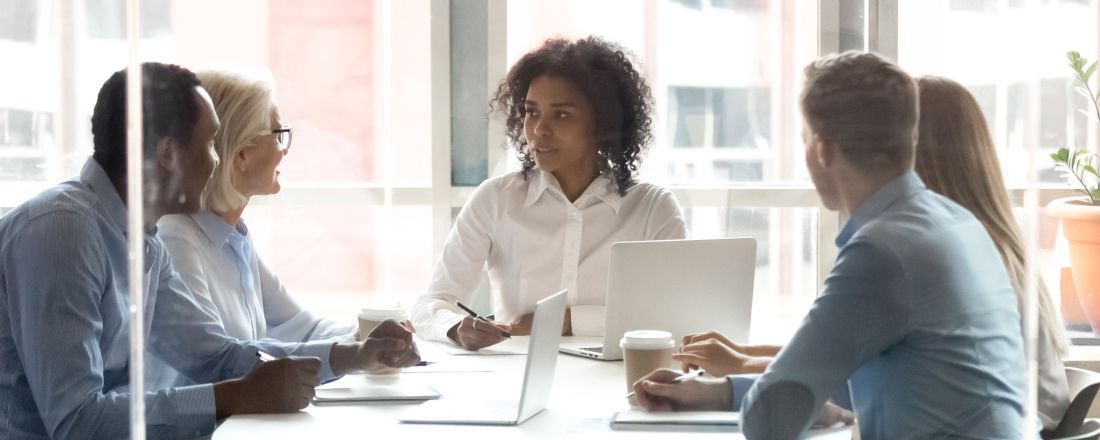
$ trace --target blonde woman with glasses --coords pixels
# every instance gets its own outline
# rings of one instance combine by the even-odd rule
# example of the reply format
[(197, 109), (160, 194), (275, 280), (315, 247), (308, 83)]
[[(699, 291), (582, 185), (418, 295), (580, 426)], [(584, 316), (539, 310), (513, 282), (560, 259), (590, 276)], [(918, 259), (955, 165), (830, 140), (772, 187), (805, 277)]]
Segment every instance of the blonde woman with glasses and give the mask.
[[(242, 216), (252, 196), (277, 194), (280, 190), (279, 167), (292, 145), (292, 128), (282, 118), (275, 96), (274, 81), (269, 72), (234, 70), (204, 70), (197, 74), (211, 97), (222, 124), (213, 142), (220, 159), (203, 195), (203, 210), (195, 214), (166, 216), (158, 224), (159, 234), (167, 246), (175, 267), (199, 304), (218, 319), (229, 336), (241, 340), (272, 339), (290, 342), (336, 339), (352, 342), (357, 326), (353, 323), (319, 318), (297, 304), (272, 270), (257, 254)], [(178, 385), (188, 380), (154, 361), (150, 373), (152, 386)]]

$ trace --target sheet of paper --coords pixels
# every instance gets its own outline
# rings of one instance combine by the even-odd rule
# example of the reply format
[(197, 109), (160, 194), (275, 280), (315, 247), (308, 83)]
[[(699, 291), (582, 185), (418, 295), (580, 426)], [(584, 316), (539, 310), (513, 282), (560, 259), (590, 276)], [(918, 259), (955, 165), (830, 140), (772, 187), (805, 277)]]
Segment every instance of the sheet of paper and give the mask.
[(452, 345), (442, 345), (443, 349), (450, 355), (522, 355), (527, 354), (528, 350), (529, 340), (529, 336), (514, 336), (498, 344), (475, 351), (466, 350), (461, 347)]
[(438, 399), (441, 395), (431, 387), (419, 385), (361, 385), (352, 387), (330, 388), (317, 388), (313, 403), (353, 402), (366, 401), (420, 400)]
[(735, 426), (739, 424), (740, 414), (736, 412), (720, 411), (695, 411), (673, 412), (649, 412), (642, 410), (629, 410), (616, 413), (612, 419), (612, 424), (682, 425), (726, 425)]
[(494, 370), (479, 363), (464, 362), (452, 360), (445, 360), (447, 361), (432, 362), (426, 365), (409, 367), (402, 369), (401, 373), (447, 373), (470, 372), (490, 372)]

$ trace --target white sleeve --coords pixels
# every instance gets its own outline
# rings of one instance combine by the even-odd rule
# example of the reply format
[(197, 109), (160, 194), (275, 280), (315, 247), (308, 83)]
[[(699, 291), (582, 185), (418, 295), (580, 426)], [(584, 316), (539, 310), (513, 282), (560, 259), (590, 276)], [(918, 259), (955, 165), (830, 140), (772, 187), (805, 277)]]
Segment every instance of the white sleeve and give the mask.
[(686, 223), (679, 205), (673, 193), (666, 189), (660, 189), (657, 199), (649, 212), (646, 231), (646, 240), (665, 240), (684, 239), (688, 237)]
[(447, 331), (467, 315), (456, 306), (455, 302), (471, 303), (481, 279), (481, 274), (492, 246), (492, 239), (497, 220), (497, 206), (501, 196), (497, 181), (487, 181), (477, 188), (458, 216), (449, 234), (440, 257), (435, 266), (427, 292), (420, 297), (412, 309), (412, 321), (419, 335), (428, 340), (452, 342), (447, 336)]

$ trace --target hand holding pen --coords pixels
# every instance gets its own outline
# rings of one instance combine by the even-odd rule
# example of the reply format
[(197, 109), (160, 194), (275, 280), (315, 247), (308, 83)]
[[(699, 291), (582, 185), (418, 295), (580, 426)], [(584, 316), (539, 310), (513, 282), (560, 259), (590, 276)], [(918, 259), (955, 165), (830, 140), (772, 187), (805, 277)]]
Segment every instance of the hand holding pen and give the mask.
[(727, 411), (733, 408), (733, 390), (726, 378), (708, 378), (700, 377), (702, 369), (683, 374), (667, 369), (658, 370), (635, 382), (633, 387), (638, 404), (648, 411), (694, 411), (698, 410)]
[(510, 338), (511, 325), (492, 321), (480, 316), (461, 303), (455, 304), (469, 315), (451, 328), (448, 332), (448, 336), (459, 345), (468, 350), (476, 350), (496, 344)]
[[(669, 383), (675, 384), (684, 382), (701, 376), (704, 371), (701, 369), (697, 369), (679, 375), (672, 379)], [(627, 398), (636, 397), (636, 391), (632, 391), (624, 397)]]

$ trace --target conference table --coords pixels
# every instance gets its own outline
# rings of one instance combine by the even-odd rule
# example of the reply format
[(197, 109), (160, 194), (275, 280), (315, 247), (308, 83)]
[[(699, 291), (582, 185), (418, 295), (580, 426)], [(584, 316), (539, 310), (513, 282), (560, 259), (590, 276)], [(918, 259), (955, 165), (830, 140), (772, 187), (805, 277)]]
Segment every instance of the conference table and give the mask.
[[(480, 437), (550, 439), (573, 438), (669, 438), (671, 433), (676, 438), (744, 438), (739, 433), (727, 431), (684, 430), (678, 426), (673, 433), (666, 430), (613, 430), (609, 421), (616, 411), (629, 409), (623, 361), (600, 361), (559, 353), (553, 382), (553, 390), (545, 410), (518, 426), (408, 424), (399, 422), (400, 414), (420, 403), (375, 402), (371, 403), (314, 404), (297, 413), (287, 414), (240, 415), (229, 417), (212, 435), (216, 439), (259, 438), (342, 438), (443, 439)], [(455, 355), (454, 348), (421, 341), (422, 358), (434, 361), (430, 366), (410, 368), (399, 374), (379, 375), (349, 375), (321, 387), (352, 387), (360, 385), (428, 385), (438, 391), (444, 399), (469, 399), (473, 402), (500, 399), (519, 400), (526, 355)], [(824, 439), (851, 439), (852, 433), (850, 426), (811, 430), (805, 438)]]

